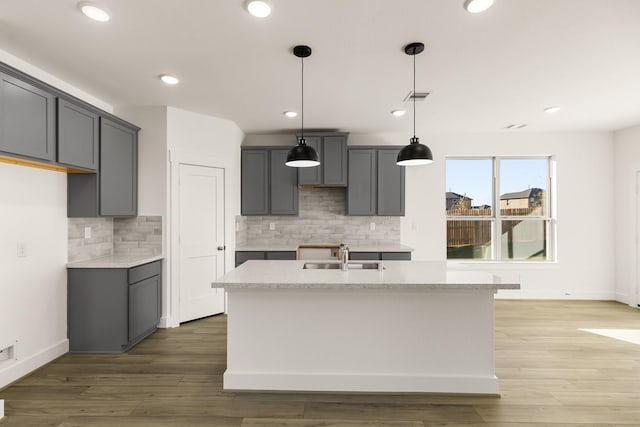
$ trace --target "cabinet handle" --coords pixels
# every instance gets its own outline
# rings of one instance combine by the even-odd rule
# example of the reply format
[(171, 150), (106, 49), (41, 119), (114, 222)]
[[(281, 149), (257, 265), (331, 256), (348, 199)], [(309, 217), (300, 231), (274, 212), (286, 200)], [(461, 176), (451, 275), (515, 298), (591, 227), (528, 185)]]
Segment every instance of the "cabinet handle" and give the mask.
[(218, 251), (222, 251), (226, 249), (226, 246), (218, 246), (217, 249)]

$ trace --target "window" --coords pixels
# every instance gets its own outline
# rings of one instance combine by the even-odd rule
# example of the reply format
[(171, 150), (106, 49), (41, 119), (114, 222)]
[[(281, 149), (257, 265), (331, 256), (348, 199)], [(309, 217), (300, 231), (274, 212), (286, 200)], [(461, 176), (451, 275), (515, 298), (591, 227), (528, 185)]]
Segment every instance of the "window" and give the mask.
[(551, 159), (547, 157), (489, 157), (485, 158), (450, 158), (446, 160), (447, 259), (545, 261), (553, 259), (553, 227), (550, 202), (551, 178)]

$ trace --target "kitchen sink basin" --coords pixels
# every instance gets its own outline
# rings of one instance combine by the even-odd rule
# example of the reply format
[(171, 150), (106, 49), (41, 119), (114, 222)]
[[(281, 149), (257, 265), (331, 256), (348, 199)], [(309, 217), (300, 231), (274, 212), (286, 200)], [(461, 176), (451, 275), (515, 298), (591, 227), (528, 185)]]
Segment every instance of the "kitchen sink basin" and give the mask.
[[(349, 262), (347, 266), (349, 270), (354, 270), (358, 269), (363, 270), (383, 270), (384, 268), (381, 262), (359, 262), (355, 263)], [(336, 262), (307, 262), (303, 265), (303, 269), (322, 269), (341, 270), (341, 264)]]

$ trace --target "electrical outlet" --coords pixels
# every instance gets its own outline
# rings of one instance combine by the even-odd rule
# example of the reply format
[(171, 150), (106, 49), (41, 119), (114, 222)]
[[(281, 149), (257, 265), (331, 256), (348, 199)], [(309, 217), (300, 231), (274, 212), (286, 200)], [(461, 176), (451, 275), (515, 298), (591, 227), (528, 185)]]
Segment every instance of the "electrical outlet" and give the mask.
[(17, 257), (26, 257), (27, 255), (27, 250), (26, 243), (18, 243), (17, 246)]
[(375, 231), (376, 227), (376, 226), (375, 222), (370, 222), (370, 231)]
[(411, 223), (411, 229), (412, 231), (416, 231), (417, 230), (417, 226), (416, 223)]
[(269, 230), (274, 230), (276, 229), (275, 224), (276, 223), (271, 222), (273, 223), (269, 223)]
[(91, 227), (85, 227), (84, 230), (84, 238), (86, 239), (90, 239), (92, 236), (92, 231)]

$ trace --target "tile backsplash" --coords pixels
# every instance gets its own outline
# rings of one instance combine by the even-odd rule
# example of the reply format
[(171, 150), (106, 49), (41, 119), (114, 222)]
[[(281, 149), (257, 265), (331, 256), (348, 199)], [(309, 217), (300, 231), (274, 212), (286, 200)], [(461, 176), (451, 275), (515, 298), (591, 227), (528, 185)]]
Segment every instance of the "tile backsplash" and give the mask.
[(162, 216), (140, 216), (131, 218), (115, 218), (113, 224), (113, 229), (114, 255), (124, 254), (156, 256), (162, 253)]
[[(141, 216), (132, 218), (68, 218), (68, 261), (71, 262), (87, 260), (117, 254), (147, 255), (152, 256), (162, 254), (162, 216)], [(85, 239), (85, 227), (91, 227), (91, 237)]]
[[(238, 246), (247, 245), (289, 244), (310, 243), (332, 243), (347, 242), (351, 244), (374, 243), (380, 242), (393, 243), (400, 243), (400, 217), (394, 216), (345, 216), (346, 189), (315, 188), (311, 189), (300, 189), (299, 208), (299, 216), (252, 216), (236, 217), (236, 242)], [(371, 223), (375, 223), (375, 229), (371, 231)], [(270, 229), (272, 223), (274, 230)]]

